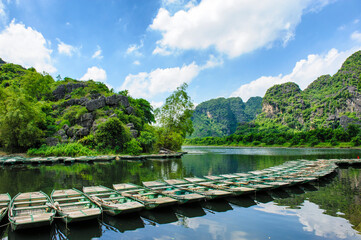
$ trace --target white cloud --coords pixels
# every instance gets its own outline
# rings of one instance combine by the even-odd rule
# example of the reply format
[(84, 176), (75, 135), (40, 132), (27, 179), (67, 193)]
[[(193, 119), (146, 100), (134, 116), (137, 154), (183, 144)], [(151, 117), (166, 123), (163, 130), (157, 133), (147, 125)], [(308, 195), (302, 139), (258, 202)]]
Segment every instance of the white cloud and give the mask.
[(152, 54), (156, 55), (158, 54), (163, 56), (167, 56), (171, 54), (172, 52), (168, 50), (167, 50), (165, 46), (158, 46), (153, 50)]
[(352, 22), (355, 24), (359, 23), (360, 20), (358, 19), (356, 19)]
[(237, 96), (241, 97), (246, 102), (250, 97), (257, 96), (261, 96), (263, 97), (268, 88), (269, 88), (276, 84), (281, 84), (287, 82), (294, 82), (299, 85), (301, 89), (305, 88), (313, 81), (318, 77), (322, 75), (329, 74), (334, 74), (340, 67), (347, 57), (348, 57), (354, 52), (360, 49), (359, 47), (342, 52), (335, 49), (331, 49), (327, 54), (314, 54), (308, 55), (307, 59), (303, 59), (297, 62), (294, 67), (291, 73), (283, 76), (282, 74), (275, 76), (263, 76), (249, 83), (243, 85), (230, 95), (234, 97)]
[(151, 104), (151, 105), (153, 108), (154, 109), (161, 107), (163, 104), (162, 100), (161, 102), (156, 102), (152, 101)]
[(71, 45), (67, 44), (66, 44), (59, 39), (57, 39), (59, 43), (58, 44), (58, 50), (59, 54), (67, 55), (67, 56), (71, 57), (72, 55), (78, 51), (79, 50), (75, 47)]
[(325, 210), (321, 209), (318, 205), (307, 200), (302, 203), (299, 209), (290, 209), (285, 206), (279, 206), (272, 202), (264, 204), (265, 203), (258, 203), (256, 208), (253, 209), (271, 214), (275, 214), (285, 216), (296, 216), (298, 220), (303, 226), (303, 230), (312, 233), (316, 236), (322, 237), (326, 239), (350, 239), (348, 238), (357, 239), (361, 239), (361, 238), (357, 233), (351, 226), (350, 222), (346, 219), (340, 217), (336, 217), (325, 214)]
[(107, 78), (106, 71), (104, 69), (94, 66), (92, 67), (87, 69), (87, 72), (79, 79), (82, 80), (86, 81), (88, 80), (92, 80), (97, 81), (106, 82)]
[(137, 60), (132, 63), (135, 65), (140, 65), (140, 62)]
[(125, 81), (121, 87), (121, 89), (128, 89), (130, 93), (133, 97), (150, 97), (160, 93), (166, 92), (170, 92), (174, 90), (184, 82), (188, 83), (199, 74), (199, 66), (194, 63), (180, 67), (170, 68), (161, 69), (159, 68), (149, 73), (143, 72), (139, 73), (136, 75), (131, 74), (126, 77)]
[(49, 48), (51, 43), (47, 41), (41, 33), (21, 23), (17, 23), (13, 20), (5, 29), (0, 32), (0, 55), (4, 61), (10, 62), (22, 65), (26, 67), (33, 67), (40, 71), (44, 71), (50, 73), (56, 72), (56, 68), (53, 66), (51, 56), (52, 50)]
[(351, 35), (351, 39), (358, 42), (361, 42), (361, 33), (357, 31), (353, 32)]
[(143, 41), (141, 41), (139, 45), (133, 44), (129, 46), (126, 52), (126, 54), (131, 55), (129, 54), (133, 54), (137, 56), (142, 56), (142, 53), (139, 52), (139, 48), (140, 50), (143, 46)]
[(99, 45), (98, 44), (97, 49), (92, 56), (93, 59), (101, 59), (104, 57), (100, 54), (102, 54), (102, 51)]
[(218, 59), (211, 55), (210, 58), (205, 65), (199, 66), (194, 62), (188, 65), (184, 65), (181, 67), (167, 68), (163, 69), (159, 68), (152, 71), (148, 73), (146, 72), (142, 72), (135, 75), (129, 74), (126, 78), (120, 89), (127, 89), (133, 97), (152, 97), (156, 95), (161, 93), (174, 91), (179, 86), (184, 83), (190, 83), (199, 73), (201, 71), (208, 68), (212, 68), (222, 64), (222, 61)]
[(214, 48), (221, 53), (226, 53), (230, 58), (264, 47), (270, 47), (274, 42), (279, 41), (284, 44), (293, 39), (296, 26), (300, 23), (302, 14), (309, 11), (313, 11), (321, 8), (330, 2), (326, 0), (296, 0), (292, 1), (276, 0), (272, 1), (266, 0), (226, 0), (222, 1), (202, 0), (199, 4), (195, 6), (193, 1), (188, 10), (180, 10), (172, 15), (169, 11), (164, 8), (160, 8), (157, 15), (150, 26), (150, 29), (162, 32), (162, 37), (153, 53), (161, 53), (165, 49), (181, 49), (181, 50)]

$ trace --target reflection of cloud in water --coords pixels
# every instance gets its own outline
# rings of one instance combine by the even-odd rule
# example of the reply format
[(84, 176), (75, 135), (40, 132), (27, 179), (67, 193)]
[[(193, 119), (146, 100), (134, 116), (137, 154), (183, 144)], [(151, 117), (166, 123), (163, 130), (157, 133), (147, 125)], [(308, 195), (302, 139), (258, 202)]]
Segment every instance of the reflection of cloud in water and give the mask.
[(308, 201), (305, 201), (300, 209), (287, 209), (286, 207), (282, 206), (275, 205), (275, 203), (271, 202), (265, 204), (259, 203), (255, 210), (281, 215), (288, 216), (296, 216), (299, 218), (299, 222), (304, 225), (303, 229), (304, 231), (313, 232), (317, 236), (328, 238), (335, 238), (335, 237), (343, 239), (352, 237), (355, 239), (361, 239), (361, 237), (351, 226), (348, 220), (340, 217), (335, 217), (328, 215), (324, 214), (325, 210), (320, 209), (318, 205)]
[[(209, 237), (213, 239), (223, 239), (242, 240), (249, 239), (248, 234), (248, 233), (241, 231), (233, 231), (232, 227), (228, 228), (227, 224), (221, 224), (218, 220), (214, 221), (209, 219), (199, 218), (187, 218), (187, 222), (185, 227), (192, 229), (196, 232), (200, 231), (209, 233)], [(178, 225), (180, 223), (171, 223), (174, 225)], [(203, 229), (208, 229), (206, 230)]]

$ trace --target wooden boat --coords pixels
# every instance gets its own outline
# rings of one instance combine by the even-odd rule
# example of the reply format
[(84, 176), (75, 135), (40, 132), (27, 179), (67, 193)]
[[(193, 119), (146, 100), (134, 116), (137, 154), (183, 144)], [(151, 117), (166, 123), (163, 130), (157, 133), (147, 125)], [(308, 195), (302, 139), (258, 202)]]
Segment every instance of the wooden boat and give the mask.
[(51, 194), (51, 198), (54, 203), (53, 205), (64, 222), (69, 223), (89, 220), (98, 218), (102, 211), (101, 207), (91, 201), (80, 191), (76, 189), (66, 189), (64, 190), (54, 190)]
[(231, 193), (226, 191), (216, 189), (209, 187), (203, 186), (196, 184), (185, 181), (187, 180), (177, 179), (172, 179), (164, 181), (167, 182), (167, 183), (178, 188), (186, 190), (203, 195), (207, 199), (209, 200), (218, 198), (223, 197), (231, 196)]
[(8, 211), (10, 200), (11, 202), (11, 197), (8, 193), (6, 194), (0, 194), (0, 222), (4, 219)]
[(120, 192), (122, 196), (124, 196), (132, 198), (144, 204), (146, 209), (152, 209), (158, 207), (163, 207), (173, 205), (178, 203), (178, 201), (174, 199), (159, 193), (155, 192), (134, 184), (130, 183), (126, 183), (124, 184), (114, 184), (113, 187), (116, 191)]
[(92, 186), (90, 187), (83, 187), (83, 192), (87, 194), (91, 200), (101, 206), (104, 212), (108, 214), (113, 216), (127, 213), (136, 212), (141, 210), (145, 207), (143, 204), (131, 198), (125, 197), (118, 192), (112, 189), (102, 186)]
[(185, 180), (195, 183), (199, 185), (229, 192), (233, 195), (235, 196), (245, 194), (252, 193), (256, 191), (254, 188), (240, 186), (232, 183), (228, 183), (223, 181), (221, 181), (225, 179), (220, 176), (219, 178), (213, 176), (213, 177), (210, 178), (217, 179), (219, 180), (208, 180), (200, 178), (185, 178)]
[(13, 198), (10, 204), (8, 215), (12, 230), (41, 227), (45, 226), (49, 226), (52, 224), (56, 211), (52, 207), (51, 200), (45, 193), (41, 192), (36, 192), (20, 193)]
[(243, 187), (254, 189), (257, 191), (269, 190), (273, 189), (273, 186), (271, 185), (260, 182), (252, 182), (252, 180), (249, 180), (241, 178), (232, 178), (222, 181), (225, 183), (237, 185)]
[(148, 188), (155, 192), (158, 192), (165, 195), (175, 199), (180, 203), (182, 204), (200, 201), (204, 200), (205, 198), (204, 196), (187, 190), (178, 188), (174, 186), (172, 186), (164, 182), (156, 181), (150, 181), (146, 182), (143, 182), (143, 185)]

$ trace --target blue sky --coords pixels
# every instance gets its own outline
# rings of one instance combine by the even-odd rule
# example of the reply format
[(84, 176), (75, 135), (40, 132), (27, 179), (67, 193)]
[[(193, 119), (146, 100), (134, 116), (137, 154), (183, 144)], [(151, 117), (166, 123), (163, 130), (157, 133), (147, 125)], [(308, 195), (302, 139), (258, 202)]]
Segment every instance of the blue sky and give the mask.
[(334, 74), (348, 56), (361, 48), (361, 1), (355, 0), (192, 0), (33, 0), (0, 0), (0, 57), (7, 61), (50, 73), (54, 78), (58, 75), (83, 80), (93, 79), (104, 82), (117, 91), (128, 89), (131, 96), (145, 98), (158, 107), (172, 91), (186, 81), (189, 85), (188, 91), (196, 104), (214, 98), (221, 97), (240, 96), (244, 101), (253, 96), (263, 96), (266, 90), (273, 85), (293, 80), (303, 89), (321, 74)]

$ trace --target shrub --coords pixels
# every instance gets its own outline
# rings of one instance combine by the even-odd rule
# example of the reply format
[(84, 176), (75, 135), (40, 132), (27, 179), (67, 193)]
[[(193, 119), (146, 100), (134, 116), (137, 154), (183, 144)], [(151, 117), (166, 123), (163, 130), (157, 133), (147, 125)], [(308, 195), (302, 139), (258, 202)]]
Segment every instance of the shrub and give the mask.
[(73, 156), (71, 157), (77, 156), (81, 156), (96, 155), (96, 153), (88, 148), (79, 143), (70, 143), (68, 144), (59, 144), (55, 146), (51, 146), (43, 145), (39, 148), (38, 149), (34, 148), (27, 150), (27, 154), (31, 156), (35, 155), (48, 156)]
[(95, 134), (95, 141), (99, 150), (106, 150), (104, 149), (114, 150), (117, 152), (121, 152), (123, 149), (126, 142), (130, 141), (131, 137), (131, 134), (128, 128), (124, 126), (124, 124), (117, 118), (110, 118), (105, 122), (100, 124)]
[(124, 150), (123, 152), (128, 154), (135, 155), (139, 155), (139, 153), (141, 153), (143, 149), (142, 148), (137, 140), (133, 138), (134, 139), (132, 139), (124, 144)]

